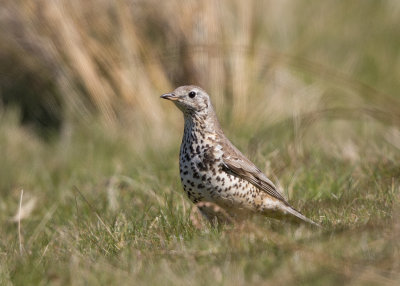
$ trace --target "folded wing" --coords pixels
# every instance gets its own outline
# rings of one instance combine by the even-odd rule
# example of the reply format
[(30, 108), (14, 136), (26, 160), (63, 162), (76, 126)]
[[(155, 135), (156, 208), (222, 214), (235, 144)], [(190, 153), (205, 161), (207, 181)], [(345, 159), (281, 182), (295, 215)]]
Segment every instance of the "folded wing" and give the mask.
[(289, 205), (282, 195), (279, 192), (273, 183), (249, 160), (234, 146), (227, 140), (222, 140), (225, 142), (220, 142), (223, 150), (223, 156), (222, 154), (223, 164), (223, 168), (228, 172), (245, 180), (249, 182), (260, 189), (264, 191), (271, 196), (281, 201), (287, 205)]

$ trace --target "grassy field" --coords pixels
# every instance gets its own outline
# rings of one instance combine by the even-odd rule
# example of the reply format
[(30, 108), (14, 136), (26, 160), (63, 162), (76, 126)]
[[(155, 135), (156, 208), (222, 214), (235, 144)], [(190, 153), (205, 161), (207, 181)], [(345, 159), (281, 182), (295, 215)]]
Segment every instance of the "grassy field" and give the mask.
[[(0, 84), (0, 259), (0, 285), (376, 285), (398, 285), (400, 281), (400, 79), (400, 5), (393, 1), (318, 2), (300, 1), (192, 1), (62, 1), (7, 1), (0, 15)], [(183, 192), (179, 178), (178, 156), (183, 124), (180, 111), (158, 97), (180, 84), (196, 83), (209, 91), (227, 136), (280, 187), (292, 205), (323, 226), (321, 231), (256, 217), (241, 225), (196, 228), (191, 219), (193, 207)]]

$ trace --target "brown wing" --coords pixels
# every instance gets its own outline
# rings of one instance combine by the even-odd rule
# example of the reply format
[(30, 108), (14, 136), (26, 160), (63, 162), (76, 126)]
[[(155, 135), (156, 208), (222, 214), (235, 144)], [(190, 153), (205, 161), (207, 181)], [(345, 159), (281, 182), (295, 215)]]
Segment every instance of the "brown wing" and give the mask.
[(264, 191), (271, 196), (283, 202), (287, 205), (289, 205), (282, 195), (278, 191), (273, 183), (249, 160), (232, 144), (231, 144), (225, 136), (225, 140), (221, 140), (220, 144), (222, 147), (223, 153), (222, 157), (224, 164), (225, 170), (249, 182), (260, 189)]

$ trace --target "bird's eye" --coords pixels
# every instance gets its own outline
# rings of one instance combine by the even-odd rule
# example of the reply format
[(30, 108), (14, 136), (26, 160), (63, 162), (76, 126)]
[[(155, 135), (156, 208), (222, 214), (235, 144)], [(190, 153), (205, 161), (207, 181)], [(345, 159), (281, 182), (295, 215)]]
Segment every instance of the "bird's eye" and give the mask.
[(194, 98), (196, 96), (196, 92), (192, 91), (190, 92), (188, 93), (190, 94), (188, 94), (190, 98)]

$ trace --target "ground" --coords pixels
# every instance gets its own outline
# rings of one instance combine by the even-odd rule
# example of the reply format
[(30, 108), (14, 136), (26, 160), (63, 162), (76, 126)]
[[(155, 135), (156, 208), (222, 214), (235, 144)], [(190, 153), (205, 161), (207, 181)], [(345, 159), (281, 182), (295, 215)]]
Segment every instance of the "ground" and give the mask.
[[(259, 217), (240, 225), (216, 227), (206, 225), (200, 230), (190, 220), (192, 205), (186, 197), (179, 182), (178, 156), (179, 138), (166, 145), (152, 144), (146, 147), (133, 144), (135, 140), (120, 131), (116, 133), (96, 123), (83, 127), (73, 127), (73, 133), (51, 143), (45, 143), (16, 124), (9, 113), (1, 124), (2, 173), (1, 188), (12, 190), (1, 199), (0, 279), (2, 285), (45, 284), (119, 284), (128, 285), (133, 281), (149, 284), (179, 285), (196, 284), (258, 284), (262, 282), (286, 285), (293, 284), (335, 285), (341, 283), (395, 285), (399, 280), (399, 246), (400, 222), (398, 214), (399, 200), (399, 155), (383, 147), (372, 146), (372, 139), (349, 158), (342, 154), (335, 157), (318, 149), (319, 145), (303, 143), (300, 151), (294, 151), (293, 138), (280, 129), (270, 129), (271, 134), (279, 144), (267, 143), (252, 147), (240, 146), (248, 153), (254, 153), (253, 159), (258, 163), (269, 165), (291, 203), (309, 217), (322, 224), (323, 229), (318, 230), (295, 226)], [(20, 223), (17, 215), (21, 204), (22, 211)]]

